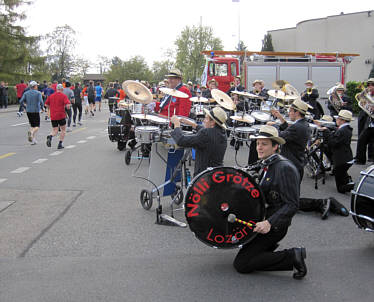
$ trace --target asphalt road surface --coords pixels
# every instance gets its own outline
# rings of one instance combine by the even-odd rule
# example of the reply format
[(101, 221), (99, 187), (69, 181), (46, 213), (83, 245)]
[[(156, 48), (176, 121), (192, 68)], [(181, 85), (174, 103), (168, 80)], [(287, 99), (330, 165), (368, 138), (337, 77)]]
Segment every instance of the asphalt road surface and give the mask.
[[(64, 151), (57, 150), (57, 139), (53, 140), (51, 149), (46, 146), (45, 139), (51, 128), (50, 123), (42, 120), (37, 145), (31, 146), (27, 141), (27, 117), (17, 118), (14, 111), (0, 113), (0, 302), (85, 301), (373, 301), (374, 235), (358, 229), (351, 218), (331, 215), (328, 220), (322, 221), (317, 213), (297, 213), (286, 237), (281, 243), (280, 249), (302, 245), (306, 246), (308, 273), (304, 280), (299, 281), (292, 278), (292, 272), (260, 272), (248, 275), (238, 274), (231, 265), (238, 250), (214, 249), (205, 245), (195, 238), (189, 229), (155, 224), (155, 206), (149, 212), (142, 208), (139, 201), (140, 191), (148, 186), (145, 182), (132, 176), (139, 161), (134, 158), (128, 167), (124, 162), (124, 152), (117, 151), (115, 143), (109, 141), (107, 133), (108, 109), (91, 118), (84, 117), (83, 125), (66, 135)], [(334, 196), (350, 209), (350, 196), (337, 193), (333, 178), (329, 176), (325, 185), (320, 184), (316, 191), (310, 178), (305, 177), (302, 186), (302, 196), (323, 197)], [(229, 148), (226, 154), (225, 165), (234, 166), (234, 150)], [(136, 175), (148, 176), (148, 162), (143, 160)], [(356, 181), (363, 166), (353, 166), (349, 171)], [(239, 153), (239, 162), (244, 163), (249, 149), (242, 148)], [(178, 210), (175, 216), (184, 222), (184, 210)], [(162, 202), (166, 213), (170, 198), (163, 198)], [(356, 146), (354, 141), (351, 146), (355, 153)]]

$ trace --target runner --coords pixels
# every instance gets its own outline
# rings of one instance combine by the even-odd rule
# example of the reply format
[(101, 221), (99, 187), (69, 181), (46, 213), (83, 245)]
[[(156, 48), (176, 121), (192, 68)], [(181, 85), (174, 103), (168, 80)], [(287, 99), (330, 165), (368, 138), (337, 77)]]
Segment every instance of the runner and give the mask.
[(98, 103), (98, 110), (101, 111), (101, 105), (103, 89), (101, 85), (101, 82), (98, 82), (96, 88), (95, 86), (96, 92), (95, 105), (94, 110), (96, 113), (96, 103)]
[(31, 142), (31, 145), (35, 145), (37, 143), (35, 138), (38, 130), (40, 126), (40, 111), (42, 110), (43, 106), (42, 94), (38, 90), (38, 84), (34, 81), (30, 81), (30, 90), (24, 93), (22, 97), (19, 102), (23, 107), (26, 103), (26, 110), (30, 125), (30, 129), (28, 132), (28, 141)]
[(70, 102), (67, 96), (63, 92), (63, 88), (62, 84), (57, 84), (57, 92), (51, 95), (46, 101), (45, 105), (49, 107), (50, 109), (52, 128), (51, 134), (47, 136), (47, 140), (46, 143), (48, 147), (51, 147), (52, 138), (57, 135), (59, 126), (61, 130), (59, 140), (58, 149), (63, 149), (63, 142), (66, 132), (66, 113), (65, 108), (70, 109)]
[[(63, 90), (63, 92), (68, 98), (71, 103), (74, 104), (74, 93), (72, 89), (71, 88), (71, 83), (67, 81), (65, 81), (65, 86)], [(67, 128), (67, 132), (71, 132), (72, 131), (71, 129), (72, 113), (72, 109), (70, 108), (66, 108), (67, 117), (68, 119)]]

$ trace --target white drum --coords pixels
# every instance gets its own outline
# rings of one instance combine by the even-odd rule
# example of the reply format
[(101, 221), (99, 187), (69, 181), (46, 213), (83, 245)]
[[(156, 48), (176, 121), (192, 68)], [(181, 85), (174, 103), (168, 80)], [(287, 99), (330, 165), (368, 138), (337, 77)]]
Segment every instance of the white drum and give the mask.
[(263, 103), (262, 101), (261, 108), (260, 106), (261, 111), (269, 112), (270, 113), (272, 106), (272, 101), (264, 101)]
[(139, 126), (135, 128), (135, 134), (136, 140), (140, 143), (146, 143), (144, 144), (159, 142), (160, 140), (160, 128), (156, 126)]
[(193, 106), (194, 111), (197, 117), (198, 116), (204, 116), (205, 114), (203, 109), (206, 107), (204, 105), (196, 104)]
[(142, 113), (142, 104), (136, 103), (134, 103), (133, 108), (133, 113)]
[(256, 120), (262, 123), (265, 123), (271, 120), (271, 116), (270, 113), (265, 112), (261, 111), (253, 111), (251, 114), (252, 117)]
[(243, 141), (250, 141), (250, 136), (255, 134), (256, 133), (256, 129), (251, 127), (237, 127), (233, 129), (233, 135), (236, 140)]

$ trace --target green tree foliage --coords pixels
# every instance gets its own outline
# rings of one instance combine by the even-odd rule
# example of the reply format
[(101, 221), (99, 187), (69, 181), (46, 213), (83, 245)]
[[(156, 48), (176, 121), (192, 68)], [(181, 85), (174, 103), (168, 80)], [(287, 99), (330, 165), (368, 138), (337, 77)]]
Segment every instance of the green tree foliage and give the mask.
[[(239, 43), (237, 47), (236, 45), (236, 50), (239, 51), (246, 51), (247, 49), (247, 47), (241, 39)], [(240, 62), (240, 66), (241, 68), (240, 73), (243, 74), (244, 72), (244, 60), (245, 56), (243, 54), (242, 56), (238, 56)]]
[(350, 81), (346, 83), (346, 91), (345, 93), (350, 97), (353, 102), (353, 111), (354, 113), (358, 113), (361, 109), (359, 107), (357, 102), (355, 98), (355, 95), (363, 90), (364, 86), (364, 82)]
[(204, 57), (200, 52), (204, 50), (223, 50), (223, 45), (221, 40), (213, 35), (213, 30), (211, 27), (203, 26), (191, 26), (193, 27), (186, 26), (175, 42), (177, 48), (176, 53), (176, 67), (182, 71), (184, 80), (185, 82), (189, 80), (195, 81), (199, 79), (203, 71), (205, 63)]
[(264, 39), (262, 41), (262, 47), (261, 51), (274, 51), (274, 48), (272, 42), (272, 38), (271, 34), (267, 33), (269, 34), (265, 34)]
[(154, 61), (153, 64), (152, 68), (153, 76), (153, 81), (157, 83), (163, 80), (170, 70), (174, 65), (174, 62), (170, 60), (165, 60), (161, 61)]
[(19, 25), (20, 21), (26, 18), (25, 14), (19, 11), (21, 6), (30, 4), (30, 1), (18, 0), (0, 0), (0, 79), (14, 83), (18, 81), (22, 78), (30, 78), (34, 76), (33, 71), (37, 75), (43, 74), (42, 67), (44, 63), (44, 59), (41, 55), (38, 45), (38, 37), (27, 36), (23, 27)]
[(115, 57), (112, 59), (112, 63), (110, 67), (109, 66), (109, 71), (105, 75), (106, 81), (109, 82), (117, 80), (120, 82), (127, 80), (139, 80), (152, 81), (152, 73), (147, 64), (142, 56), (135, 56), (126, 61), (121, 60), (119, 57)]
[(68, 78), (74, 70), (75, 64), (75, 60), (73, 52), (77, 43), (76, 40), (76, 32), (69, 25), (65, 25), (56, 27), (51, 33), (47, 34), (46, 40), (47, 42), (47, 61), (52, 75), (52, 79), (60, 81), (64, 78)]

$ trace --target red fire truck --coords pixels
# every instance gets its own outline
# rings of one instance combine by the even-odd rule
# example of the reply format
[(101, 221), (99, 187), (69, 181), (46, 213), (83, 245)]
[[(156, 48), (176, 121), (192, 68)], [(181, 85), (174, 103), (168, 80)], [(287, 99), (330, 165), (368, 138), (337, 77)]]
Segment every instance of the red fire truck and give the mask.
[[(355, 56), (359, 56), (358, 54), (338, 53), (285, 52), (273, 52), (265, 51), (261, 52), (245, 51), (203, 51), (202, 53), (207, 56), (207, 61), (201, 82), (209, 82), (209, 80), (214, 79), (219, 83), (218, 88), (223, 91), (228, 91), (230, 87), (230, 82), (233, 82), (235, 76), (239, 74), (241, 69), (244, 76), (242, 83), (249, 91), (252, 87), (251, 83), (256, 79), (264, 80), (266, 88), (271, 88), (271, 84), (277, 80), (285, 80), (290, 83), (300, 91), (304, 91), (304, 82), (309, 79), (314, 81), (315, 86), (319, 88), (321, 98), (328, 97), (325, 93), (329, 88), (333, 86), (338, 82), (345, 83), (346, 64), (350, 63)], [(243, 66), (239, 66), (239, 58), (242, 57)]]

